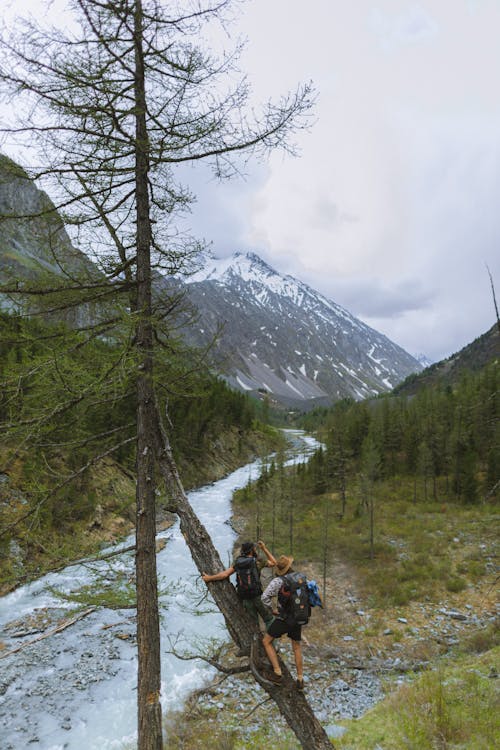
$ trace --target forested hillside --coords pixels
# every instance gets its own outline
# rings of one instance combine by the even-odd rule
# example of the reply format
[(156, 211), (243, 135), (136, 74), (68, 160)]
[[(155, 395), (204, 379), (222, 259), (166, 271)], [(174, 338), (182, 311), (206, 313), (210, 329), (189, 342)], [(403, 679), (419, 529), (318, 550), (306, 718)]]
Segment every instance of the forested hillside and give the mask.
[(312, 486), (319, 489), (336, 489), (345, 494), (348, 477), (362, 476), (374, 481), (406, 477), (413, 481), (413, 499), (452, 500), (467, 503), (482, 502), (495, 494), (500, 477), (500, 425), (499, 368), (497, 362), (493, 362), (478, 373), (465, 372), (455, 387), (444, 384), (422, 388), (411, 398), (391, 396), (364, 403), (342, 402), (333, 408), (324, 423), (326, 450), (319, 452), (309, 466)]
[[(387, 396), (364, 402), (342, 401), (330, 409), (306, 415), (303, 423), (310, 429), (317, 423), (323, 447), (317, 450), (308, 463), (286, 470), (279, 458), (271, 463), (261, 478), (236, 494), (236, 509), (244, 517), (248, 533), (269, 539), (273, 549), (295, 554), (298, 558), (317, 562), (325, 573), (332, 553), (363, 567), (367, 586), (381, 603), (423, 598), (467, 585), (461, 573), (485, 573), (485, 568), (462, 560), (458, 566), (453, 562), (448, 542), (442, 540), (461, 538), (461, 534), (486, 537), (500, 492), (500, 406), (498, 362), (493, 362), (477, 374), (465, 373), (455, 388), (449, 385), (424, 387), (413, 397)], [(431, 561), (430, 549), (443, 559)], [(401, 559), (397, 548), (408, 548)]]
[(459, 382), (464, 371), (473, 372), (478, 372), (492, 361), (500, 359), (500, 328), (496, 322), (489, 330), (461, 349), (446, 359), (433, 364), (420, 373), (412, 374), (401, 383), (395, 387), (394, 394), (408, 396), (413, 394), (423, 387), (440, 384), (445, 385), (452, 385)]
[[(0, 422), (2, 433), (0, 444), (0, 584), (8, 586), (49, 566), (79, 556), (99, 543), (128, 530), (134, 517), (135, 491), (135, 397), (132, 356), (105, 337), (94, 335), (90, 341), (86, 333), (13, 316), (0, 314)], [(276, 443), (278, 435), (258, 421), (259, 404), (234, 391), (197, 364), (197, 355), (170, 351), (169, 356), (158, 357), (157, 377), (162, 411), (168, 415), (174, 453), (187, 488), (218, 478), (244, 461)]]

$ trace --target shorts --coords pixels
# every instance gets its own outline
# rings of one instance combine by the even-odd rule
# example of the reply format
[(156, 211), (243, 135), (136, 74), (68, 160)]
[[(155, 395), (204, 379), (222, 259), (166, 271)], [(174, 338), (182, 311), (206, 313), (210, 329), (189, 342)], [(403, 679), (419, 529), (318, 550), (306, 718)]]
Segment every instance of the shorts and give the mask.
[(272, 622), (266, 628), (268, 634), (274, 638), (278, 638), (286, 633), (291, 640), (299, 642), (301, 641), (301, 625), (295, 624), (289, 624), (285, 621), (275, 617)]

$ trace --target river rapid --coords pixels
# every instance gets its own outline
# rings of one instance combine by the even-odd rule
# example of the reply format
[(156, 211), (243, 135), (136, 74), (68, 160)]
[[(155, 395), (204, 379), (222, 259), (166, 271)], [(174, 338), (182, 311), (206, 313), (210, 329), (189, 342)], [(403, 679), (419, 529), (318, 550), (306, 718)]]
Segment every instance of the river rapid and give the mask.
[[(69, 617), (76, 605), (60, 597), (86, 588), (101, 588), (106, 579), (133, 579), (134, 557), (131, 551), (105, 561), (69, 566), (63, 571), (50, 574), (0, 599), (0, 639), (4, 647), (0, 655), (0, 750), (122, 750), (136, 747), (137, 710), (136, 705), (137, 661), (134, 617), (131, 609), (96, 609), (65, 629), (36, 641), (42, 635), (46, 635), (65, 614)], [(157, 557), (160, 596), (162, 663), (162, 683), (161, 700), (163, 709), (180, 708), (189, 693), (213, 677), (213, 669), (199, 660), (185, 661), (168, 652), (174, 642), (178, 651), (209, 638), (227, 640), (223, 618), (205, 599), (206, 590), (192, 561), (188, 548), (177, 523), (160, 535), (169, 540)], [(229, 524), (232, 492), (259, 476), (263, 463), (258, 460), (239, 469), (220, 481), (189, 493), (190, 502), (209, 533), (224, 562), (229, 564), (236, 535)], [(319, 445), (313, 438), (298, 431), (287, 431), (294, 444), (288, 463), (303, 461)], [(126, 548), (135, 542), (132, 535), (118, 546)]]

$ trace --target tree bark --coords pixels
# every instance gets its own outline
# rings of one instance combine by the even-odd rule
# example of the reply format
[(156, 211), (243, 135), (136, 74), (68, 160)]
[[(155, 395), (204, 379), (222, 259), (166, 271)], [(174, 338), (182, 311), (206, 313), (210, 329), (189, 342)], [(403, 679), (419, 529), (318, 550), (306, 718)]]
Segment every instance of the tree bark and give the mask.
[[(179, 516), (181, 529), (194, 561), (200, 572), (222, 570), (224, 567), (207, 531), (194, 512), (183, 488), (172, 453), (168, 437), (162, 425), (160, 415), (157, 410), (157, 447), (159, 466), (172, 500), (171, 510)], [(287, 667), (280, 659), (283, 676), (282, 686), (276, 686), (265, 679), (253, 668), (252, 673), (261, 686), (276, 703), (281, 713), (305, 750), (332, 750), (332, 744), (309, 704), (304, 694), (296, 689), (294, 681)], [(232, 584), (228, 579), (208, 584), (210, 592), (216, 604), (223, 615), (230, 635), (238, 646), (250, 652), (252, 644), (260, 637), (258, 629), (243, 607)]]
[(155, 405), (153, 379), (153, 336), (151, 290), (151, 232), (148, 189), (149, 153), (146, 119), (146, 103), (143, 53), (142, 2), (137, 0), (134, 14), (135, 72), (134, 90), (136, 107), (135, 175), (137, 223), (136, 235), (137, 249), (137, 299), (136, 312), (138, 319), (136, 330), (136, 345), (138, 356), (137, 397), (136, 572), (138, 667), (138, 750), (162, 750), (160, 691), (160, 637), (158, 603), (156, 557), (155, 460)]

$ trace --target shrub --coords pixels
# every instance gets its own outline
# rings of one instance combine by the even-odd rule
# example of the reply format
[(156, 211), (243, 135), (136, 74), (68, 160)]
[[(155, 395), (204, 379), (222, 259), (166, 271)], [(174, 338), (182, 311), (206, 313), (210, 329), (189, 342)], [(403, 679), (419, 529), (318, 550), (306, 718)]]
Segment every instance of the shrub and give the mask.
[(467, 583), (465, 579), (459, 576), (452, 576), (446, 579), (446, 589), (451, 592), (456, 593), (462, 591), (467, 587)]
[(489, 624), (485, 627), (477, 630), (467, 636), (461, 643), (460, 650), (466, 653), (484, 653), (500, 645), (500, 631), (499, 622), (496, 621)]

